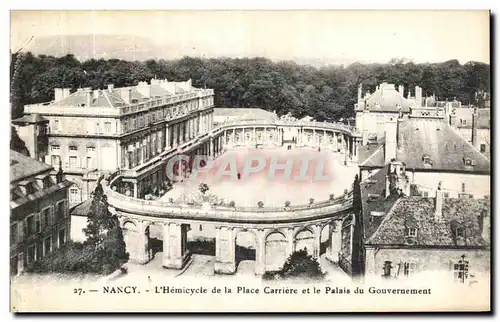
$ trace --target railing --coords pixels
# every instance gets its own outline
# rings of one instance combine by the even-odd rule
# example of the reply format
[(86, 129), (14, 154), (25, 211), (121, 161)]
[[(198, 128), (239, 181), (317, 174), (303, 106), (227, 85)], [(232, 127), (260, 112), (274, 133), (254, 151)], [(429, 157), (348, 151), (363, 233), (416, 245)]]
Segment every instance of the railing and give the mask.
[(239, 119), (221, 122), (216, 130), (224, 129), (229, 127), (246, 126), (287, 126), (313, 127), (318, 128), (341, 131), (346, 132), (351, 135), (359, 135), (355, 127), (351, 126), (347, 126), (343, 124), (337, 123), (320, 122), (312, 121), (303, 121), (299, 120), (295, 121), (271, 120), (240, 120)]
[[(151, 200), (143, 200), (123, 195), (109, 188), (114, 185), (121, 175), (114, 173), (104, 183), (103, 187), (108, 199), (109, 204), (114, 207), (129, 213), (134, 214), (158, 217), (179, 218), (185, 218), (205, 220), (227, 221), (256, 222), (302, 221), (318, 219), (337, 214), (342, 214), (352, 208), (352, 192), (333, 199), (310, 204), (285, 207), (234, 207), (223, 205), (216, 205), (206, 209), (203, 205), (195, 204), (185, 204)], [(251, 216), (246, 214), (251, 213)]]

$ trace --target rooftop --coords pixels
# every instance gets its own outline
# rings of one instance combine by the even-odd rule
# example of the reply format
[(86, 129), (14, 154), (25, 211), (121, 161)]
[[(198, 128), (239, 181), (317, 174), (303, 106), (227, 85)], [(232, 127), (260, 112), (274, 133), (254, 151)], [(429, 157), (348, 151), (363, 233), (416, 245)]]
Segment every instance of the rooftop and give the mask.
[[(402, 197), (393, 206), (372, 235), (366, 240), (366, 244), (373, 245), (402, 245), (454, 247), (484, 247), (489, 245), (482, 237), (482, 230), (478, 216), (483, 215), (490, 216), (491, 208), (489, 200), (469, 199), (443, 199), (442, 220), (436, 220), (434, 213), (434, 198), (411, 197)], [(407, 228), (417, 228), (417, 236), (412, 243), (408, 243)], [(452, 230), (457, 227), (464, 228), (464, 237), (457, 237)]]
[(18, 152), (11, 150), (10, 153), (10, 181), (12, 182), (20, 180), (26, 178), (31, 177), (39, 173), (52, 170), (52, 168), (50, 165), (43, 163), (28, 157)]
[(366, 98), (362, 99), (365, 103), (368, 110), (375, 112), (399, 112), (399, 105), (403, 113), (409, 113), (410, 103), (396, 88), (394, 84), (383, 83), (378, 87), (376, 91)]
[[(490, 161), (460, 135), (448, 125), (441, 120), (437, 119), (428, 119), (412, 118), (402, 121), (398, 121), (398, 129), (397, 133), (398, 147), (396, 153), (396, 158), (400, 161), (405, 163), (408, 170), (415, 169), (430, 169), (438, 170), (472, 172), (490, 172)], [(378, 145), (367, 145), (360, 148), (360, 167), (371, 167), (380, 168), (385, 165), (384, 144), (380, 142)], [(475, 162), (475, 166), (469, 166), (465, 164), (464, 159), (468, 158)], [(423, 157), (428, 156), (431, 162), (430, 166), (424, 162)]]
[(25, 115), (19, 118), (12, 120), (12, 123), (16, 124), (21, 123), (26, 123), (33, 124), (45, 122), (49, 122), (49, 120), (38, 114), (32, 114), (30, 115)]
[(229, 119), (233, 119), (237, 118), (239, 120), (268, 120), (273, 121), (278, 119), (277, 115), (271, 112), (269, 112), (259, 108), (214, 108), (214, 117), (221, 118), (227, 117)]

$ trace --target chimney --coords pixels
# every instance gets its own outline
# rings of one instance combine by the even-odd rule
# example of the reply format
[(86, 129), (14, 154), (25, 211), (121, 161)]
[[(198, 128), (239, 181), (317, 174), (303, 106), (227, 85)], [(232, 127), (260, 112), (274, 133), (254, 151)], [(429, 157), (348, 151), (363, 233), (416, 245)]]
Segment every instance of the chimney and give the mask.
[(63, 99), (64, 98), (63, 93), (63, 89), (59, 88), (54, 88), (54, 92), (55, 96), (54, 101), (57, 102)]
[(472, 145), (477, 148), (478, 148), (478, 141), (477, 143), (478, 131), (477, 127), (478, 119), (478, 109), (475, 105), (474, 110), (472, 116), (472, 138), (471, 136)]
[(397, 145), (397, 141), (398, 121), (394, 118), (392, 118), (386, 122), (385, 127), (385, 164), (391, 163), (391, 160), (396, 158)]
[(91, 88), (85, 88), (84, 91), (85, 92), (86, 104), (85, 106), (89, 106), (89, 108), (92, 104), (92, 92)]
[(362, 99), (362, 83), (360, 83), (358, 87), (358, 101), (359, 103)]
[(44, 182), (45, 176), (43, 175), (39, 175), (35, 177), (37, 185), (43, 190), (44, 189), (48, 187), (44, 187)]
[(125, 102), (126, 104), (130, 104), (131, 102), (131, 89), (129, 88), (122, 88), (121, 91), (121, 97)]
[(411, 98), (411, 94), (409, 90), (407, 96), (407, 99), (410, 99)]
[(491, 239), (490, 230), (490, 214), (485, 210), (483, 210), (480, 215), (480, 225), (482, 238), (488, 243), (490, 243), (490, 237)]
[(441, 183), (440, 181), (436, 190), (435, 205), (435, 219), (437, 220), (441, 220), (442, 218), (443, 197), (443, 192), (441, 188)]
[(416, 86), (415, 89), (415, 94), (416, 106), (421, 106), (422, 104), (422, 88), (418, 86)]
[(95, 99), (95, 100), (99, 98), (100, 94), (100, 90), (98, 89), (96, 90), (94, 90), (93, 93), (93, 99)]
[(112, 92), (114, 88), (114, 84), (108, 84), (107, 87), (108, 91), (111, 92)]
[(146, 82), (139, 82), (137, 89), (139, 92), (140, 93), (146, 97), (149, 98), (151, 97), (151, 86)]
[(364, 146), (368, 144), (368, 130), (366, 129), (364, 129), (362, 135), (362, 145)]
[(66, 98), (70, 96), (71, 92), (71, 88), (63, 88), (63, 98)]
[(398, 87), (398, 91), (402, 97), (403, 95), (404, 97), (404, 87), (403, 85), (399, 85)]

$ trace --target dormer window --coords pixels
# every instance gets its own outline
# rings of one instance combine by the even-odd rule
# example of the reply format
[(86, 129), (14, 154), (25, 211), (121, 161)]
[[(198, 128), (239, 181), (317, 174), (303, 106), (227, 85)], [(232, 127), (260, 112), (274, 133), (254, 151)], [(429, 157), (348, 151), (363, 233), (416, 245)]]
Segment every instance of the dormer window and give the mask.
[(467, 120), (465, 119), (460, 119), (460, 122), (462, 126), (467, 126)]
[(454, 234), (456, 238), (464, 238), (465, 236), (465, 229), (462, 227), (458, 227), (454, 229)]
[(475, 165), (475, 161), (468, 157), (464, 157), (463, 161), (465, 166), (473, 166)]
[(422, 162), (427, 165), (432, 165), (432, 161), (429, 155), (424, 155), (422, 158)]
[(415, 228), (408, 228), (407, 231), (407, 236), (410, 237), (417, 237), (417, 229)]

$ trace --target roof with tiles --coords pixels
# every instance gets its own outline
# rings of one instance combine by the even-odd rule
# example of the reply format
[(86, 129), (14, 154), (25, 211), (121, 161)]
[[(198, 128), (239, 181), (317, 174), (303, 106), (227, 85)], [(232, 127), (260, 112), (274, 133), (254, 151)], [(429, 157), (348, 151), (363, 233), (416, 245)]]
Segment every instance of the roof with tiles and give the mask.
[[(491, 209), (490, 200), (468, 199), (443, 199), (442, 220), (435, 219), (434, 198), (410, 197), (403, 197), (392, 208), (382, 221), (376, 230), (365, 243), (370, 245), (405, 246), (412, 245), (418, 247), (424, 246), (437, 247), (486, 247), (490, 245), (481, 237), (482, 230), (478, 216), (483, 215), (490, 216)], [(407, 239), (407, 228), (417, 228), (417, 237), (410, 245)], [(457, 237), (452, 230), (458, 226), (464, 229), (464, 237)]]
[(364, 99), (366, 106), (370, 111), (375, 112), (399, 112), (399, 106), (401, 106), (401, 112), (408, 113), (410, 106), (410, 102), (396, 89), (394, 84), (388, 84), (384, 83), (373, 93), (369, 97)]
[(16, 124), (21, 123), (26, 123), (33, 124), (40, 123), (49, 122), (49, 120), (38, 114), (32, 114), (30, 115), (25, 115), (19, 118), (12, 120), (12, 123)]
[[(398, 123), (398, 147), (396, 153), (396, 158), (405, 163), (407, 169), (424, 169), (445, 170), (469, 172), (481, 172), (490, 173), (490, 161), (447, 124), (438, 119), (411, 118)], [(360, 167), (383, 167), (385, 164), (384, 149), (383, 144), (377, 148), (363, 147), (360, 153)], [(428, 156), (432, 162), (431, 166), (424, 164), (423, 156)], [(465, 165), (464, 159), (469, 158), (475, 162), (474, 166)]]
[(380, 224), (384, 216), (372, 217), (373, 212), (386, 214), (392, 207), (398, 199), (398, 197), (394, 195), (389, 195), (389, 197), (385, 199), (385, 182), (388, 171), (388, 167), (384, 167), (364, 181), (360, 183), (362, 207), (363, 211), (363, 216), (364, 238), (368, 238), (376, 231)]
[[(130, 105), (122, 98), (121, 91), (124, 90), (130, 90), (130, 98), (132, 103), (148, 101), (152, 98), (168, 97), (173, 95), (182, 94), (199, 90), (191, 85), (190, 81), (184, 82), (168, 82), (165, 80), (152, 80), (151, 84), (143, 83), (141, 82), (138, 86), (134, 86), (119, 88), (112, 87), (107, 89), (97, 90), (92, 90), (88, 88), (79, 89), (75, 92), (66, 97), (61, 100), (51, 103), (56, 106), (67, 106), (80, 107), (89, 105), (88, 104), (87, 98), (90, 93), (90, 105), (94, 107), (117, 107)], [(150, 96), (144, 95), (139, 88), (142, 86), (147, 87), (150, 94)]]
[(10, 150), (10, 181), (13, 182), (23, 179), (31, 177), (39, 173), (52, 170), (52, 168), (50, 165), (43, 163), (28, 157), (16, 151)]

